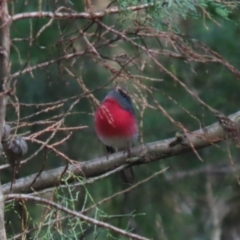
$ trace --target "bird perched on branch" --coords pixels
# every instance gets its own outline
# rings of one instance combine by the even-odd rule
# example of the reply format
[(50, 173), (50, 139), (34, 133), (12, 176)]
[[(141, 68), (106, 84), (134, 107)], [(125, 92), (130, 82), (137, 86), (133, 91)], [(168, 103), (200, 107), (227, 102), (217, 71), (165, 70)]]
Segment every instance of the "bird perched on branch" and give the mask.
[[(116, 87), (108, 93), (103, 101), (96, 111), (95, 114), (95, 129), (98, 137), (106, 146), (108, 153), (113, 153), (120, 150), (126, 150), (129, 157), (131, 148), (138, 137), (138, 128), (134, 110), (130, 96), (126, 92), (125, 90), (119, 87)], [(121, 176), (123, 181), (127, 183), (131, 183), (134, 181), (134, 177), (133, 172), (131, 167), (121, 170)]]

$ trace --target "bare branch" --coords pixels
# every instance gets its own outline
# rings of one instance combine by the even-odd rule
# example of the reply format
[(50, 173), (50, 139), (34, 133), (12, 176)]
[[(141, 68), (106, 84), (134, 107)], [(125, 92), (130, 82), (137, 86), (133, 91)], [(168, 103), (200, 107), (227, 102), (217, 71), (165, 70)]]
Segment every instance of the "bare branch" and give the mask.
[(22, 74), (26, 73), (31, 72), (34, 70), (47, 67), (51, 65), (52, 64), (56, 63), (63, 60), (67, 60), (84, 54), (85, 53), (87, 52), (83, 51), (80, 51), (82, 52), (78, 52), (62, 56), (56, 59), (52, 59), (52, 60), (41, 63), (34, 66), (30, 66), (26, 68), (11, 75), (11, 78), (15, 78)]
[[(31, 184), (38, 174), (34, 174), (24, 178), (18, 179), (12, 188), (12, 193), (30, 192), (61, 184), (60, 176), (66, 177), (69, 182), (74, 181), (74, 176), (82, 176), (86, 178), (97, 176), (114, 169), (121, 165), (126, 164), (127, 154), (119, 151), (119, 153), (113, 154), (107, 157), (106, 156), (82, 162), (78, 164), (71, 165), (70, 164), (66, 172), (66, 167), (61, 167), (41, 173), (32, 186)], [(128, 164), (135, 165), (144, 164), (163, 159), (176, 155), (191, 151), (200, 149), (205, 147), (210, 146), (225, 140), (226, 138), (226, 134), (218, 122), (207, 127), (188, 134), (186, 138), (188, 142), (171, 147), (170, 143), (174, 141), (174, 138), (164, 140), (145, 144), (135, 148), (132, 151), (133, 161)], [(238, 118), (240, 117), (240, 111), (228, 117), (239, 126)], [(9, 193), (10, 188), (10, 184), (8, 183), (3, 185), (3, 190), (4, 194)], [(30, 185), (32, 189), (28, 189)]]
[[(3, 93), (8, 92), (10, 79), (9, 80), (10, 65), (9, 61), (10, 43), (10, 17), (8, 11), (8, 5), (7, 0), (3, 0), (1, 1), (0, 2), (0, 27), (1, 25), (0, 32), (0, 94), (0, 108), (0, 139), (2, 139), (3, 133), (3, 127), (5, 120), (7, 100), (7, 95)], [(5, 228), (4, 223), (4, 199), (1, 184), (0, 185), (0, 239), (4, 240), (7, 239), (6, 236)], [(2, 154), (2, 145), (1, 147), (1, 151), (0, 151)]]
[[(43, 18), (62, 19), (92, 19), (101, 18), (107, 15), (112, 14), (117, 14), (123, 11), (117, 7), (113, 7), (109, 9), (106, 9), (103, 11), (87, 13), (88, 12), (83, 12), (79, 13), (75, 12), (33, 12), (23, 13), (17, 14), (12, 17), (12, 21), (14, 21), (29, 18), (33, 19), (34, 18)], [(158, 3), (159, 2), (155, 2), (155, 3), (142, 4), (138, 6), (130, 6), (123, 10), (127, 11), (138, 11), (152, 7)]]

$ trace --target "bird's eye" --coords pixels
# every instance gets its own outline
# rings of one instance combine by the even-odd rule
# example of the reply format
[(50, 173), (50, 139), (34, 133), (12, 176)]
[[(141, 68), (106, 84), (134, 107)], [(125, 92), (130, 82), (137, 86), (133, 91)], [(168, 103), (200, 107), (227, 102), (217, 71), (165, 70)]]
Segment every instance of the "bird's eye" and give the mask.
[(121, 91), (121, 95), (125, 98), (127, 98), (127, 97), (126, 93), (122, 92)]
[(129, 103), (131, 104), (131, 99), (129, 95), (127, 94), (128, 93), (121, 89), (118, 89), (118, 91), (123, 98)]
[(120, 93), (122, 97), (127, 98), (129, 98), (127, 94), (126, 95), (126, 91), (125, 93), (122, 89), (119, 89), (119, 93)]

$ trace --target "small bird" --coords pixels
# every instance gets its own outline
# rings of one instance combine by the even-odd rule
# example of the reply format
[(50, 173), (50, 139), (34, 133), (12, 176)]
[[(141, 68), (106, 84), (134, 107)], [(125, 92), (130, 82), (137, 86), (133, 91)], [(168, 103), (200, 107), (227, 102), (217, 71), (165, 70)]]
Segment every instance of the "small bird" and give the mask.
[[(117, 87), (109, 92), (106, 96), (101, 104), (96, 111), (94, 116), (95, 128), (96, 133), (101, 142), (106, 145), (107, 153), (113, 153), (120, 150), (126, 150), (129, 157), (131, 148), (136, 141), (138, 137), (138, 129), (137, 122), (131, 99), (124, 89)], [(134, 180), (134, 176), (133, 171), (131, 167), (121, 170), (121, 176), (123, 181), (127, 183), (132, 183)]]

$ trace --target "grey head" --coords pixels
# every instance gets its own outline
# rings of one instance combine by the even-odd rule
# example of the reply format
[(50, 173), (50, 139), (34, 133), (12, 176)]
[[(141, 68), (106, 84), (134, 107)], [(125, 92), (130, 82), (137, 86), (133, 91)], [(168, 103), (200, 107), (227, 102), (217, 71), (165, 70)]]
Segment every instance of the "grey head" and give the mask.
[(122, 108), (127, 110), (128, 111), (129, 111), (135, 115), (134, 109), (132, 103), (130, 96), (127, 94), (126, 90), (122, 89), (124, 88), (117, 87), (117, 88), (111, 90), (107, 95), (104, 100), (106, 100), (108, 98), (112, 98), (116, 99)]

